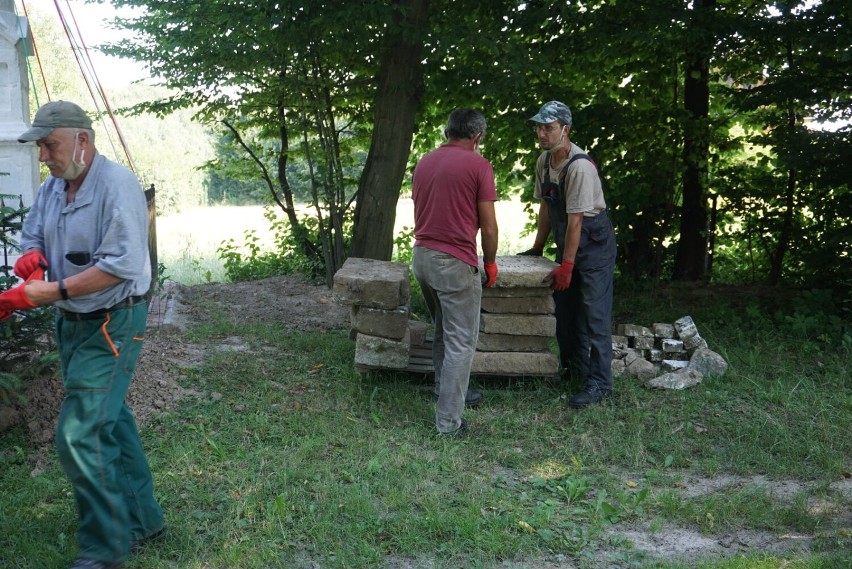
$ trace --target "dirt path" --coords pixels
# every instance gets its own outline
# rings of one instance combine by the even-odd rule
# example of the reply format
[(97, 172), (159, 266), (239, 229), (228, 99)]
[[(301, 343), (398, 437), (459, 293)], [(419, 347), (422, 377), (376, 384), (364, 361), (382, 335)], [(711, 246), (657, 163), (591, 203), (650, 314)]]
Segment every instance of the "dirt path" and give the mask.
[[(186, 370), (201, 365), (206, 350), (217, 347), (195, 345), (189, 342), (183, 333), (187, 323), (208, 318), (213, 306), (227, 317), (236, 321), (270, 321), (283, 322), (294, 330), (334, 329), (348, 327), (349, 309), (334, 303), (330, 291), (324, 287), (311, 284), (299, 277), (287, 276), (242, 283), (217, 283), (187, 287), (171, 283), (166, 286), (163, 294), (151, 301), (148, 332), (128, 396), (128, 401), (141, 425), (162, 412), (174, 408), (183, 397), (193, 394), (180, 386), (179, 380)], [(62, 385), (58, 376), (45, 376), (28, 381), (24, 395), (28, 403), (17, 407), (18, 419), (26, 425), (33, 443), (38, 446), (49, 446), (53, 442), (56, 420), (62, 400)], [(36, 453), (33, 458), (33, 474), (39, 473), (46, 465), (45, 453)]]

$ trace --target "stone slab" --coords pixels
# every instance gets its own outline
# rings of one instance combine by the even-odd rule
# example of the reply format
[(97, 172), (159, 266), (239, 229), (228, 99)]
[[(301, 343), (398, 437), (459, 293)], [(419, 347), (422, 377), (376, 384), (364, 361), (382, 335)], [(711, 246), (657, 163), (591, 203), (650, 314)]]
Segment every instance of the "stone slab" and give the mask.
[(684, 351), (683, 340), (664, 339), (662, 343), (662, 349), (664, 353), (675, 353)]
[(689, 367), (698, 371), (704, 375), (721, 377), (725, 374), (728, 368), (728, 363), (721, 355), (707, 348), (698, 348), (692, 355), (690, 360)]
[(668, 339), (675, 338), (675, 334), (676, 334), (674, 326), (672, 324), (664, 323), (653, 323), (652, 326), (652, 330), (655, 337)]
[(399, 341), (359, 333), (356, 338), (355, 364), (370, 367), (394, 369), (404, 369), (408, 366), (410, 351), (410, 337), (407, 331), (405, 337)]
[(487, 352), (537, 352), (550, 350), (550, 338), (545, 336), (523, 336), (503, 334), (494, 334), (480, 333), (476, 350)]
[(409, 269), (407, 264), (350, 257), (333, 277), (333, 295), (339, 303), (392, 310), (400, 306), (410, 304), (410, 292)]
[(637, 349), (644, 350), (649, 350), (654, 348), (654, 338), (649, 336), (628, 336), (630, 347)]
[(657, 368), (643, 357), (638, 357), (629, 362), (625, 358), (626, 369), (626, 373), (641, 380), (647, 380), (657, 376)]
[(359, 305), (353, 305), (350, 312), (350, 320), (351, 328), (359, 333), (399, 340), (403, 338), (408, 330), (410, 310), (407, 305), (400, 306), (395, 310), (388, 310)]
[(481, 301), (481, 310), (490, 313), (519, 314), (553, 314), (555, 310), (555, 304), (551, 294), (547, 293), (544, 295), (512, 298), (504, 297), (483, 297)]
[(668, 359), (664, 359), (661, 363), (662, 370), (668, 372), (686, 368), (689, 364), (689, 361)]
[(424, 322), (413, 320), (409, 320), (408, 325), (410, 336), (410, 342), (412, 346), (418, 346), (426, 343), (427, 334), (429, 326), (426, 322)]
[(529, 287), (507, 288), (501, 288), (491, 287), (482, 289), (482, 298), (518, 298), (552, 296), (552, 290), (548, 288)]
[(694, 335), (683, 339), (684, 347), (686, 350), (691, 352), (697, 350), (697, 349), (708, 348), (708, 345), (705, 339), (704, 339), (697, 333)]
[(699, 383), (703, 380), (703, 374), (696, 370), (688, 367), (681, 370), (665, 374), (651, 379), (646, 382), (649, 387), (667, 389), (681, 390), (695, 385)]
[(480, 313), (480, 332), (491, 334), (505, 334), (519, 336), (554, 336), (556, 331), (556, 318), (551, 315), (513, 315)]
[(474, 358), (470, 374), (480, 375), (509, 376), (544, 377), (552, 377), (558, 374), (559, 368), (558, 358), (553, 353), (505, 352), (476, 352)]
[(677, 337), (684, 339), (697, 335), (698, 331), (693, 319), (689, 316), (685, 316), (674, 322), (674, 327), (677, 333)]
[(498, 269), (498, 277), (492, 289), (536, 288), (550, 290), (550, 284), (544, 280), (558, 265), (545, 257), (511, 255), (509, 256), (498, 256), (496, 262)]
[(640, 325), (630, 324), (619, 324), (617, 328), (618, 334), (629, 337), (653, 337), (653, 332), (648, 328)]

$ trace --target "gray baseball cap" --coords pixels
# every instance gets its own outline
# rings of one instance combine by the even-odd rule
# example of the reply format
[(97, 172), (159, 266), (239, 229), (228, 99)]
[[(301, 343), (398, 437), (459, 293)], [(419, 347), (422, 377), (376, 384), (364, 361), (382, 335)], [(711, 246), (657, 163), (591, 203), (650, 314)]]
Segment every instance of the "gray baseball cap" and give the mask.
[(52, 101), (39, 108), (33, 120), (31, 128), (18, 137), (18, 141), (22, 143), (40, 140), (48, 135), (56, 128), (66, 127), (70, 128), (91, 129), (93, 123), (81, 107), (71, 102), (65, 101)]
[(546, 124), (555, 121), (559, 121), (563, 124), (572, 126), (572, 114), (570, 108), (562, 102), (556, 101), (551, 101), (544, 104), (536, 115), (531, 118), (530, 121), (542, 124)]

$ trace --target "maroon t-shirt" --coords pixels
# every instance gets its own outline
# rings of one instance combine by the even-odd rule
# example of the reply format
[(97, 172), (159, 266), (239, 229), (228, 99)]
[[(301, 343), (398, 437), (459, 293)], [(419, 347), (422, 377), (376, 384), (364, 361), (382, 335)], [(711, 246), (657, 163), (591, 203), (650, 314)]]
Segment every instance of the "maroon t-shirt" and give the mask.
[(487, 160), (472, 150), (449, 144), (440, 147), (424, 156), (414, 169), (412, 197), (414, 203), (415, 245), (447, 253), (473, 266), (478, 265), (476, 236), (479, 230), (478, 201), (497, 201), (493, 169)]

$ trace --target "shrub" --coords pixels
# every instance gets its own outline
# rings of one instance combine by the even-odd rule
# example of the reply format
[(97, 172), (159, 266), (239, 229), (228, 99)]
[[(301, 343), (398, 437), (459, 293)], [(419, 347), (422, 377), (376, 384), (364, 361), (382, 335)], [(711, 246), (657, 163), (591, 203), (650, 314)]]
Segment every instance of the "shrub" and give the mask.
[[(0, 322), (0, 401), (9, 401), (17, 397), (23, 379), (39, 373), (56, 361), (55, 354), (51, 354), (53, 347), (53, 339), (50, 333), (53, 312), (48, 308), (38, 308), (14, 314), (6, 320)], [(19, 281), (8, 262), (9, 256), (21, 250), (14, 235), (22, 229), (23, 219), (27, 210), (23, 205), (20, 196), (12, 196), (0, 194), (0, 241), (2, 245), (4, 262), (0, 270), (0, 293), (18, 285)], [(13, 200), (17, 199), (20, 204), (16, 207), (11, 207), (6, 204), (6, 199)]]

